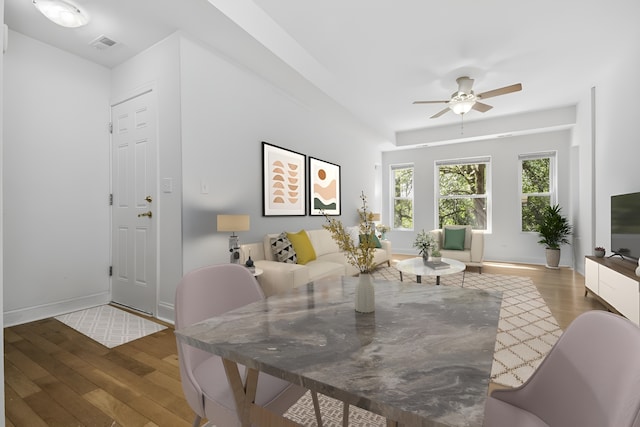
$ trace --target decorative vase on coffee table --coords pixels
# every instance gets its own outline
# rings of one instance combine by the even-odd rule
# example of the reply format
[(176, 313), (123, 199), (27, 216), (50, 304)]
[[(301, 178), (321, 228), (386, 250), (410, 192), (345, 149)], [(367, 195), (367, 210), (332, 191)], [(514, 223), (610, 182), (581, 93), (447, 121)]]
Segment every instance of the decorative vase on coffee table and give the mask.
[(428, 265), (427, 264), (429, 260), (429, 259), (428, 255), (424, 254), (422, 255), (423, 263), (424, 265)]
[(360, 273), (358, 283), (355, 292), (355, 311), (361, 313), (372, 313), (375, 309), (375, 295), (373, 283), (371, 275), (367, 273)]

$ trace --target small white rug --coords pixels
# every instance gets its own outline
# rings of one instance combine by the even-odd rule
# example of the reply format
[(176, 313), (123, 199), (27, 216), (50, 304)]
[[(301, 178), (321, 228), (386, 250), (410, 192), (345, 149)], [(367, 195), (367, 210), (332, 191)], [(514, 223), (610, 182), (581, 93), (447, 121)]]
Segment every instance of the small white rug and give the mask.
[(128, 312), (109, 305), (103, 305), (88, 309), (70, 313), (55, 317), (58, 320), (103, 345), (109, 348), (112, 348), (156, 332), (166, 329), (166, 327), (162, 325)]

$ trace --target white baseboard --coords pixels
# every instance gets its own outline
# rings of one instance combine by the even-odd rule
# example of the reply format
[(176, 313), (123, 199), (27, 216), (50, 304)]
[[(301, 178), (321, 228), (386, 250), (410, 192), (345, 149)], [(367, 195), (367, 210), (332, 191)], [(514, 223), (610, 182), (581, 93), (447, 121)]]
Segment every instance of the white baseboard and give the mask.
[(52, 317), (109, 303), (111, 299), (109, 292), (102, 293), (88, 296), (71, 300), (63, 301), (36, 306), (23, 308), (4, 312), (3, 316), (4, 322), (4, 327), (8, 327)]
[(171, 324), (175, 324), (175, 309), (173, 304), (165, 303), (162, 302), (158, 304), (158, 310), (157, 317), (158, 319)]

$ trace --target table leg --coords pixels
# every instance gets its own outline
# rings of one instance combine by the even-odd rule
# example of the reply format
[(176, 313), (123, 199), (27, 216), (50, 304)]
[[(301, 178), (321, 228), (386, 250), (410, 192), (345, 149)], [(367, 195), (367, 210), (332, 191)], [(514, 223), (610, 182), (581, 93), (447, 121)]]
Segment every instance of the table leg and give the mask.
[(421, 275), (417, 275), (416, 277), (417, 283), (421, 283)]
[(440, 276), (436, 276), (436, 285), (440, 285)]
[(399, 271), (400, 275), (400, 280), (402, 283), (403, 279), (403, 275), (402, 271)]
[(349, 404), (345, 402), (343, 402), (343, 427), (348, 427), (349, 425)]
[(318, 397), (316, 392), (312, 390), (311, 393), (314, 409), (315, 414), (318, 427), (323, 427), (323, 425), (320, 408)]
[(398, 422), (388, 419), (387, 418), (386, 425), (388, 427), (397, 427), (399, 426)]
[(464, 269), (463, 271), (462, 286), (460, 287), (464, 287), (465, 271)]
[[(247, 397), (238, 368), (236, 363), (223, 358), (222, 359), (226, 374), (235, 399), (238, 416), (243, 427), (250, 427), (249, 413), (250, 407), (246, 400)], [(256, 382), (252, 387), (255, 397), (255, 390), (257, 383), (257, 372), (254, 378), (250, 378)], [(247, 382), (249, 382), (249, 377), (247, 377)]]

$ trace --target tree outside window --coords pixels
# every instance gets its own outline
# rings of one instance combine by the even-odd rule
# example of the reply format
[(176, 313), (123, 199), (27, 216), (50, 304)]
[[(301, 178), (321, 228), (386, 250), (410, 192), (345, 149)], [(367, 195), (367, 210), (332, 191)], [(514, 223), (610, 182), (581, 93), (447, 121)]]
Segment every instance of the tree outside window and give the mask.
[(391, 166), (393, 189), (393, 229), (407, 229), (412, 230), (414, 221), (413, 203), (414, 199), (414, 168), (411, 166)]
[(521, 223), (521, 230), (525, 232), (536, 232), (536, 226), (540, 221), (543, 213), (546, 207), (555, 204), (556, 195), (555, 188), (555, 153), (539, 153), (535, 154), (519, 155), (520, 165)]
[(447, 225), (471, 225), (473, 229), (488, 230), (489, 220), (489, 172), (490, 160), (486, 158), (467, 161), (456, 161), (436, 162), (436, 168), (438, 175), (437, 203), (438, 209), (438, 227), (442, 228)]

